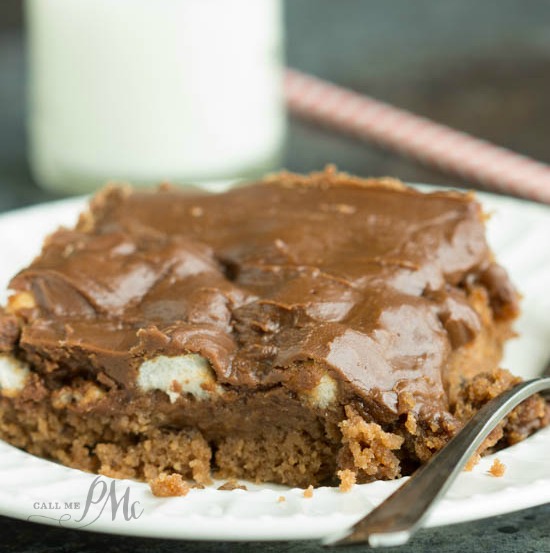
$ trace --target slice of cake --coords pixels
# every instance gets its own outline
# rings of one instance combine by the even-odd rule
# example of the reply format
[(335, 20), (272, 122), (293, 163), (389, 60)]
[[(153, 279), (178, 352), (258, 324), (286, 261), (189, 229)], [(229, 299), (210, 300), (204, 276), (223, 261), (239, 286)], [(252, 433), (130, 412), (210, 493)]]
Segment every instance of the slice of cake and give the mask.
[[(74, 229), (61, 229), (46, 239), (41, 255), (11, 280), (13, 293), (0, 319), (1, 437), (20, 448), (74, 467), (117, 477), (152, 479), (165, 472), (205, 483), (211, 474), (304, 486), (335, 482), (338, 475), (360, 482), (407, 475), (443, 446), (478, 408), (517, 380), (498, 367), (503, 344), (513, 333), (511, 325), (518, 312), (517, 295), (504, 270), (496, 264), (486, 242), (483, 213), (472, 195), (453, 192), (420, 193), (392, 179), (358, 179), (330, 169), (307, 177), (285, 173), (221, 194), (190, 193), (167, 187), (152, 192), (109, 187), (97, 195)], [(485, 447), (517, 442), (549, 421), (544, 400), (534, 397), (518, 408)]]

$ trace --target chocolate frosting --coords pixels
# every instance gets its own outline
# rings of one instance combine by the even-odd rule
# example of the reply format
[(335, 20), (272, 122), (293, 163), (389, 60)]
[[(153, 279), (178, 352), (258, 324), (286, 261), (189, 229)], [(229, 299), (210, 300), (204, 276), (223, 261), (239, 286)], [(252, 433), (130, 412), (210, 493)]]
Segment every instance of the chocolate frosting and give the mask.
[(392, 180), (362, 180), (328, 171), (307, 177), (285, 173), (221, 194), (182, 191), (167, 186), (155, 191), (109, 188), (99, 193), (74, 229), (61, 229), (49, 237), (40, 256), (10, 282), (12, 290), (32, 292), (37, 308), (27, 310), (17, 347), (41, 372), (87, 373), (122, 389), (134, 390), (138, 367), (146, 358), (199, 353), (208, 359), (220, 384), (247, 392), (281, 385), (296, 393), (313, 388), (325, 372), (337, 381), (339, 394), (375, 404), (390, 417), (399, 415), (402, 393), (412, 397), (417, 409), (446, 409), (447, 403), (441, 375), (450, 351), (475, 339), (481, 322), (465, 296), (469, 285), (482, 283), (500, 315), (517, 313), (516, 295), (504, 271), (493, 263), (485, 238), (482, 211), (471, 195), (452, 192), (421, 193)]

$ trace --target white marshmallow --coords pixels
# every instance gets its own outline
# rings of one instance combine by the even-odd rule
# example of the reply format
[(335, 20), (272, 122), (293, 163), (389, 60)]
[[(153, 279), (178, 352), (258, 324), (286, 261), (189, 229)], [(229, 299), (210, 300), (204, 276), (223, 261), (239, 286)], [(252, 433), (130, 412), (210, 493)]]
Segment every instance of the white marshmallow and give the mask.
[(2, 395), (11, 396), (16, 395), (25, 385), (30, 372), (27, 364), (11, 356), (12, 355), (0, 354), (0, 390)]
[(328, 374), (324, 374), (317, 385), (308, 395), (308, 400), (317, 407), (326, 408), (335, 401), (337, 388), (336, 383)]
[(213, 394), (221, 393), (222, 389), (216, 383), (213, 372), (207, 359), (197, 354), (188, 354), (182, 356), (170, 357), (162, 355), (146, 361), (140, 367), (138, 377), (138, 385), (143, 391), (160, 390), (168, 395), (172, 403), (176, 401), (181, 394), (188, 393), (199, 399), (206, 399)]

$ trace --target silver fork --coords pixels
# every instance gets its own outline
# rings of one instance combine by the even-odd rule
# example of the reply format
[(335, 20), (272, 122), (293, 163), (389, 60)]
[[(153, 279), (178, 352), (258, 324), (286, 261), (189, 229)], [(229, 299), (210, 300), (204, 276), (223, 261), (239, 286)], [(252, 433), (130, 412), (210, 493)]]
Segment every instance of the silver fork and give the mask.
[[(455, 437), (427, 463), (417, 470), (411, 478), (381, 504), (362, 519), (343, 535), (331, 536), (323, 540), (324, 545), (343, 545), (367, 543), (372, 547), (403, 545), (415, 534), (437, 502), (444, 494), (472, 456), (499, 422), (518, 405), (532, 395), (550, 390), (550, 377), (542, 377), (523, 382), (493, 399), (480, 409)], [(543, 373), (550, 374), (550, 362)]]

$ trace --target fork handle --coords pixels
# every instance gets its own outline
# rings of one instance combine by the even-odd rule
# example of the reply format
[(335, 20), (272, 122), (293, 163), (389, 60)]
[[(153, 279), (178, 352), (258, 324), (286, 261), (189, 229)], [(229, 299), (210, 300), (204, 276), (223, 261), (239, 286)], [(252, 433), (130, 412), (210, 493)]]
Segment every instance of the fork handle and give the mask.
[(437, 453), (395, 492), (376, 508), (352, 527), (351, 533), (345, 537), (330, 537), (324, 540), (324, 545), (342, 545), (368, 542), (371, 547), (401, 545), (407, 542), (419, 528), (439, 498), (444, 494), (472, 456), (499, 422), (518, 405), (535, 393), (550, 389), (550, 377), (535, 379), (523, 382), (494, 398), (478, 411), (451, 441)]

